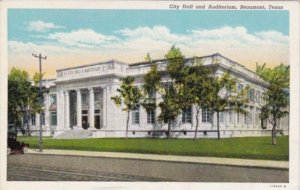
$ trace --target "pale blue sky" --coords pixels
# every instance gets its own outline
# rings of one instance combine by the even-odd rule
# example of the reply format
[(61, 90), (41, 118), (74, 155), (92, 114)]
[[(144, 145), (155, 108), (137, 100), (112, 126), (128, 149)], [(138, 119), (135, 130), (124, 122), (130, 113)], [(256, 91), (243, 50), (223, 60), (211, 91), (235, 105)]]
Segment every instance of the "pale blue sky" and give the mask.
[(266, 63), (270, 65), (276, 65), (282, 63), (289, 64), (289, 12), (284, 10), (280, 11), (227, 11), (223, 10), (211, 11), (206, 11), (195, 10), (191, 11), (177, 10), (122, 10), (44, 9), (8, 9), (8, 34), (9, 68), (18, 67), (25, 69), (32, 73), (37, 69), (32, 67), (32, 62), (36, 61), (30, 54), (35, 53), (42, 53), (48, 57), (45, 67), (48, 76), (55, 77), (56, 69), (114, 59), (129, 63), (143, 61), (146, 54), (149, 53), (153, 59), (163, 58), (168, 49), (174, 44), (182, 50), (183, 54), (187, 57), (208, 55), (217, 52), (246, 66), (251, 69), (255, 69), (255, 63)]
[[(38, 33), (36, 32), (26, 30), (26, 27), (31, 21), (40, 20), (47, 22), (53, 23), (57, 25), (66, 27), (58, 30), (59, 31), (69, 31), (81, 28), (89, 28), (101, 33), (108, 35), (119, 35), (115, 32), (125, 28), (134, 28), (142, 26), (147, 26), (152, 27), (156, 25), (160, 25), (167, 26), (173, 33), (184, 34), (190, 30), (199, 29), (210, 29), (219, 28), (225, 26), (230, 26), (234, 27), (239, 26), (243, 26), (248, 29), (249, 33), (273, 30), (280, 32), (285, 35), (288, 35), (289, 29), (288, 16), (288, 11), (201, 11), (197, 10), (193, 11), (186, 11), (182, 10), (178, 11), (168, 10), (69, 10), (63, 9), (59, 10), (35, 9), (10, 9), (8, 13), (9, 33), (9, 40), (15, 40), (30, 41), (34, 42), (39, 40), (33, 37)], [(52, 32), (50, 30), (46, 32)]]

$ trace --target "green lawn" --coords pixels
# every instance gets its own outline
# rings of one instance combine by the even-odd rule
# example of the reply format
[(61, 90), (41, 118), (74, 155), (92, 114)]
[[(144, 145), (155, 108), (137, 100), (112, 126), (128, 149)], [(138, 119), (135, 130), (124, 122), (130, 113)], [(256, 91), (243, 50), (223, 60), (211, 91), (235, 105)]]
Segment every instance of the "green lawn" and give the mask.
[[(200, 156), (224, 157), (272, 160), (289, 160), (288, 136), (283, 137), (277, 137), (277, 145), (271, 145), (271, 137), (248, 137), (230, 138), (218, 140), (216, 139), (199, 139), (195, 141), (191, 139), (160, 139), (136, 138), (127, 140), (120, 138), (108, 138), (86, 139), (78, 139), (74, 140), (64, 139), (58, 139), (44, 138), (44, 149), (57, 149), (80, 150), (99, 151), (120, 152), (143, 153), (161, 154), (170, 155)], [(29, 143), (31, 148), (37, 148), (38, 141), (38, 137), (18, 137), (19, 140)]]

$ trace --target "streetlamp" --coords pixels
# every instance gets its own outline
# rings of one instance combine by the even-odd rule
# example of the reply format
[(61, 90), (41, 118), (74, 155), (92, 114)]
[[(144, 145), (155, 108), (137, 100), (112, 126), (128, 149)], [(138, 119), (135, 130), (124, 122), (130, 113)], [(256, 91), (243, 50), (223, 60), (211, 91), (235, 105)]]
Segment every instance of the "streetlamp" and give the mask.
[[(39, 88), (40, 104), (42, 108), (43, 103), (42, 92), (42, 59), (47, 59), (47, 56), (42, 57), (41, 52), (39, 55), (32, 53), (33, 57), (38, 58), (39, 60)], [(42, 139), (42, 115), (40, 112), (39, 127), (39, 152), (43, 152)]]

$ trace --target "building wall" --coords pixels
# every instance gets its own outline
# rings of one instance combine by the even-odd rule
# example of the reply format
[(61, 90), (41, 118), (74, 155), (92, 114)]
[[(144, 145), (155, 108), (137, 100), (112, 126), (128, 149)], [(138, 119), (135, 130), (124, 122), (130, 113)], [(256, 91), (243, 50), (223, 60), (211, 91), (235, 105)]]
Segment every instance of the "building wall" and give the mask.
[[(49, 93), (45, 95), (44, 109), (45, 121), (43, 128), (48, 135), (63, 133), (64, 131), (79, 130), (83, 130), (81, 123), (83, 114), (82, 110), (87, 110), (89, 117), (88, 122), (91, 126), (86, 130), (91, 130), (93, 137), (125, 137), (127, 113), (122, 110), (122, 106), (118, 108), (110, 97), (117, 95), (117, 90), (120, 85), (120, 78), (129, 75), (135, 77), (135, 85), (140, 86), (143, 84), (143, 77), (150, 69), (150, 64), (138, 64), (129, 66), (115, 60), (108, 62), (73, 68), (68, 68), (64, 70), (59, 70), (57, 76), (59, 77), (53, 81), (49, 81), (46, 85), (49, 89)], [(254, 91), (254, 100), (249, 102), (246, 109), (252, 112), (251, 122), (245, 122), (245, 115), (232, 112), (222, 113), (222, 118), (220, 124), (221, 135), (224, 137), (243, 136), (256, 136), (269, 134), (271, 127), (270, 123), (267, 124), (266, 129), (262, 129), (260, 119), (257, 118), (262, 104), (261, 100), (256, 92), (263, 93), (266, 87), (266, 83), (253, 73), (244, 67), (218, 54), (203, 57), (201, 62), (206, 65), (211, 64), (219, 64), (217, 75), (219, 76), (223, 75), (225, 71), (230, 70), (233, 77), (238, 78), (238, 84), (242, 84), (245, 88), (248, 84)], [(154, 124), (147, 123), (147, 111), (142, 107), (139, 108), (139, 123), (134, 125), (132, 114), (130, 112), (129, 129), (129, 137), (137, 137), (152, 136), (165, 137), (165, 132), (147, 133), (153, 130), (167, 130), (167, 124), (161, 124), (157, 122), (157, 117), (161, 111), (158, 106), (155, 111), (156, 121)], [(190, 124), (182, 122), (182, 115), (179, 115), (173, 125), (173, 130), (177, 130), (172, 135), (177, 137), (190, 138), (194, 136), (194, 132), (196, 125), (196, 109), (193, 105)], [(199, 117), (199, 133), (198, 137), (216, 137), (217, 124), (216, 114), (213, 115), (210, 122), (202, 122), (202, 110), (200, 110)], [(101, 129), (95, 129), (95, 121), (89, 118), (97, 113), (91, 110), (100, 109)], [(288, 117), (280, 119), (280, 129), (284, 129), (287, 134), (288, 130)], [(70, 92), (76, 93), (76, 105), (71, 108), (70, 103)], [(167, 61), (160, 61), (155, 63), (161, 71), (165, 70)], [(72, 126), (70, 122), (70, 116), (75, 114), (72, 112), (76, 112), (77, 116), (77, 125)], [(31, 127), (37, 131), (40, 120), (37, 114), (35, 119), (36, 123)], [(100, 102), (94, 103), (95, 91), (99, 91), (100, 95)], [(163, 100), (160, 95), (156, 92), (156, 104)], [(56, 122), (50, 121), (53, 120), (51, 112), (56, 113), (57, 117)], [(51, 97), (56, 95), (56, 101), (54, 106), (51, 102)], [(84, 93), (87, 94), (85, 103), (82, 102)], [(187, 64), (194, 64), (193, 60), (187, 60)], [(168, 77), (162, 80), (167, 81)], [(78, 112), (79, 108), (82, 111)]]

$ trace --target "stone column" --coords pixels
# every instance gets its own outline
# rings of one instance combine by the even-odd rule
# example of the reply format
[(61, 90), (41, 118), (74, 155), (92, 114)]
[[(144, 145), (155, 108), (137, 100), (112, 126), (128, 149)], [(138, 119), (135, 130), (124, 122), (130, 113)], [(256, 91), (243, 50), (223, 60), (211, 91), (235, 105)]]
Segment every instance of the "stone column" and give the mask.
[(44, 106), (45, 120), (45, 128), (50, 128), (50, 114), (49, 110), (50, 106), (50, 96), (49, 94), (45, 94), (44, 97), (44, 102), (45, 108)]
[(139, 108), (139, 117), (140, 115), (139, 120), (139, 127), (142, 128), (146, 128), (147, 124), (147, 113), (145, 108), (141, 106)]
[(103, 88), (102, 86), (103, 97), (102, 95), (103, 99), (102, 106), (102, 111), (101, 109), (102, 113), (100, 114), (102, 114), (102, 118), (103, 128), (105, 128), (106, 130), (107, 124), (107, 119), (106, 121), (107, 117), (107, 88), (109, 87), (105, 86)]
[(89, 124), (90, 128), (94, 128), (94, 93), (93, 88), (89, 88)]
[(79, 88), (77, 91), (76, 89), (77, 95), (77, 127), (79, 128), (83, 126), (81, 126), (82, 124), (82, 107), (81, 96), (81, 92)]
[(58, 130), (62, 130), (64, 127), (64, 112), (65, 114), (64, 109), (64, 95), (62, 90), (59, 90), (57, 93), (57, 128)]
[(65, 97), (65, 127), (66, 129), (70, 128), (70, 102), (69, 95), (69, 91), (65, 91), (64, 93)]

